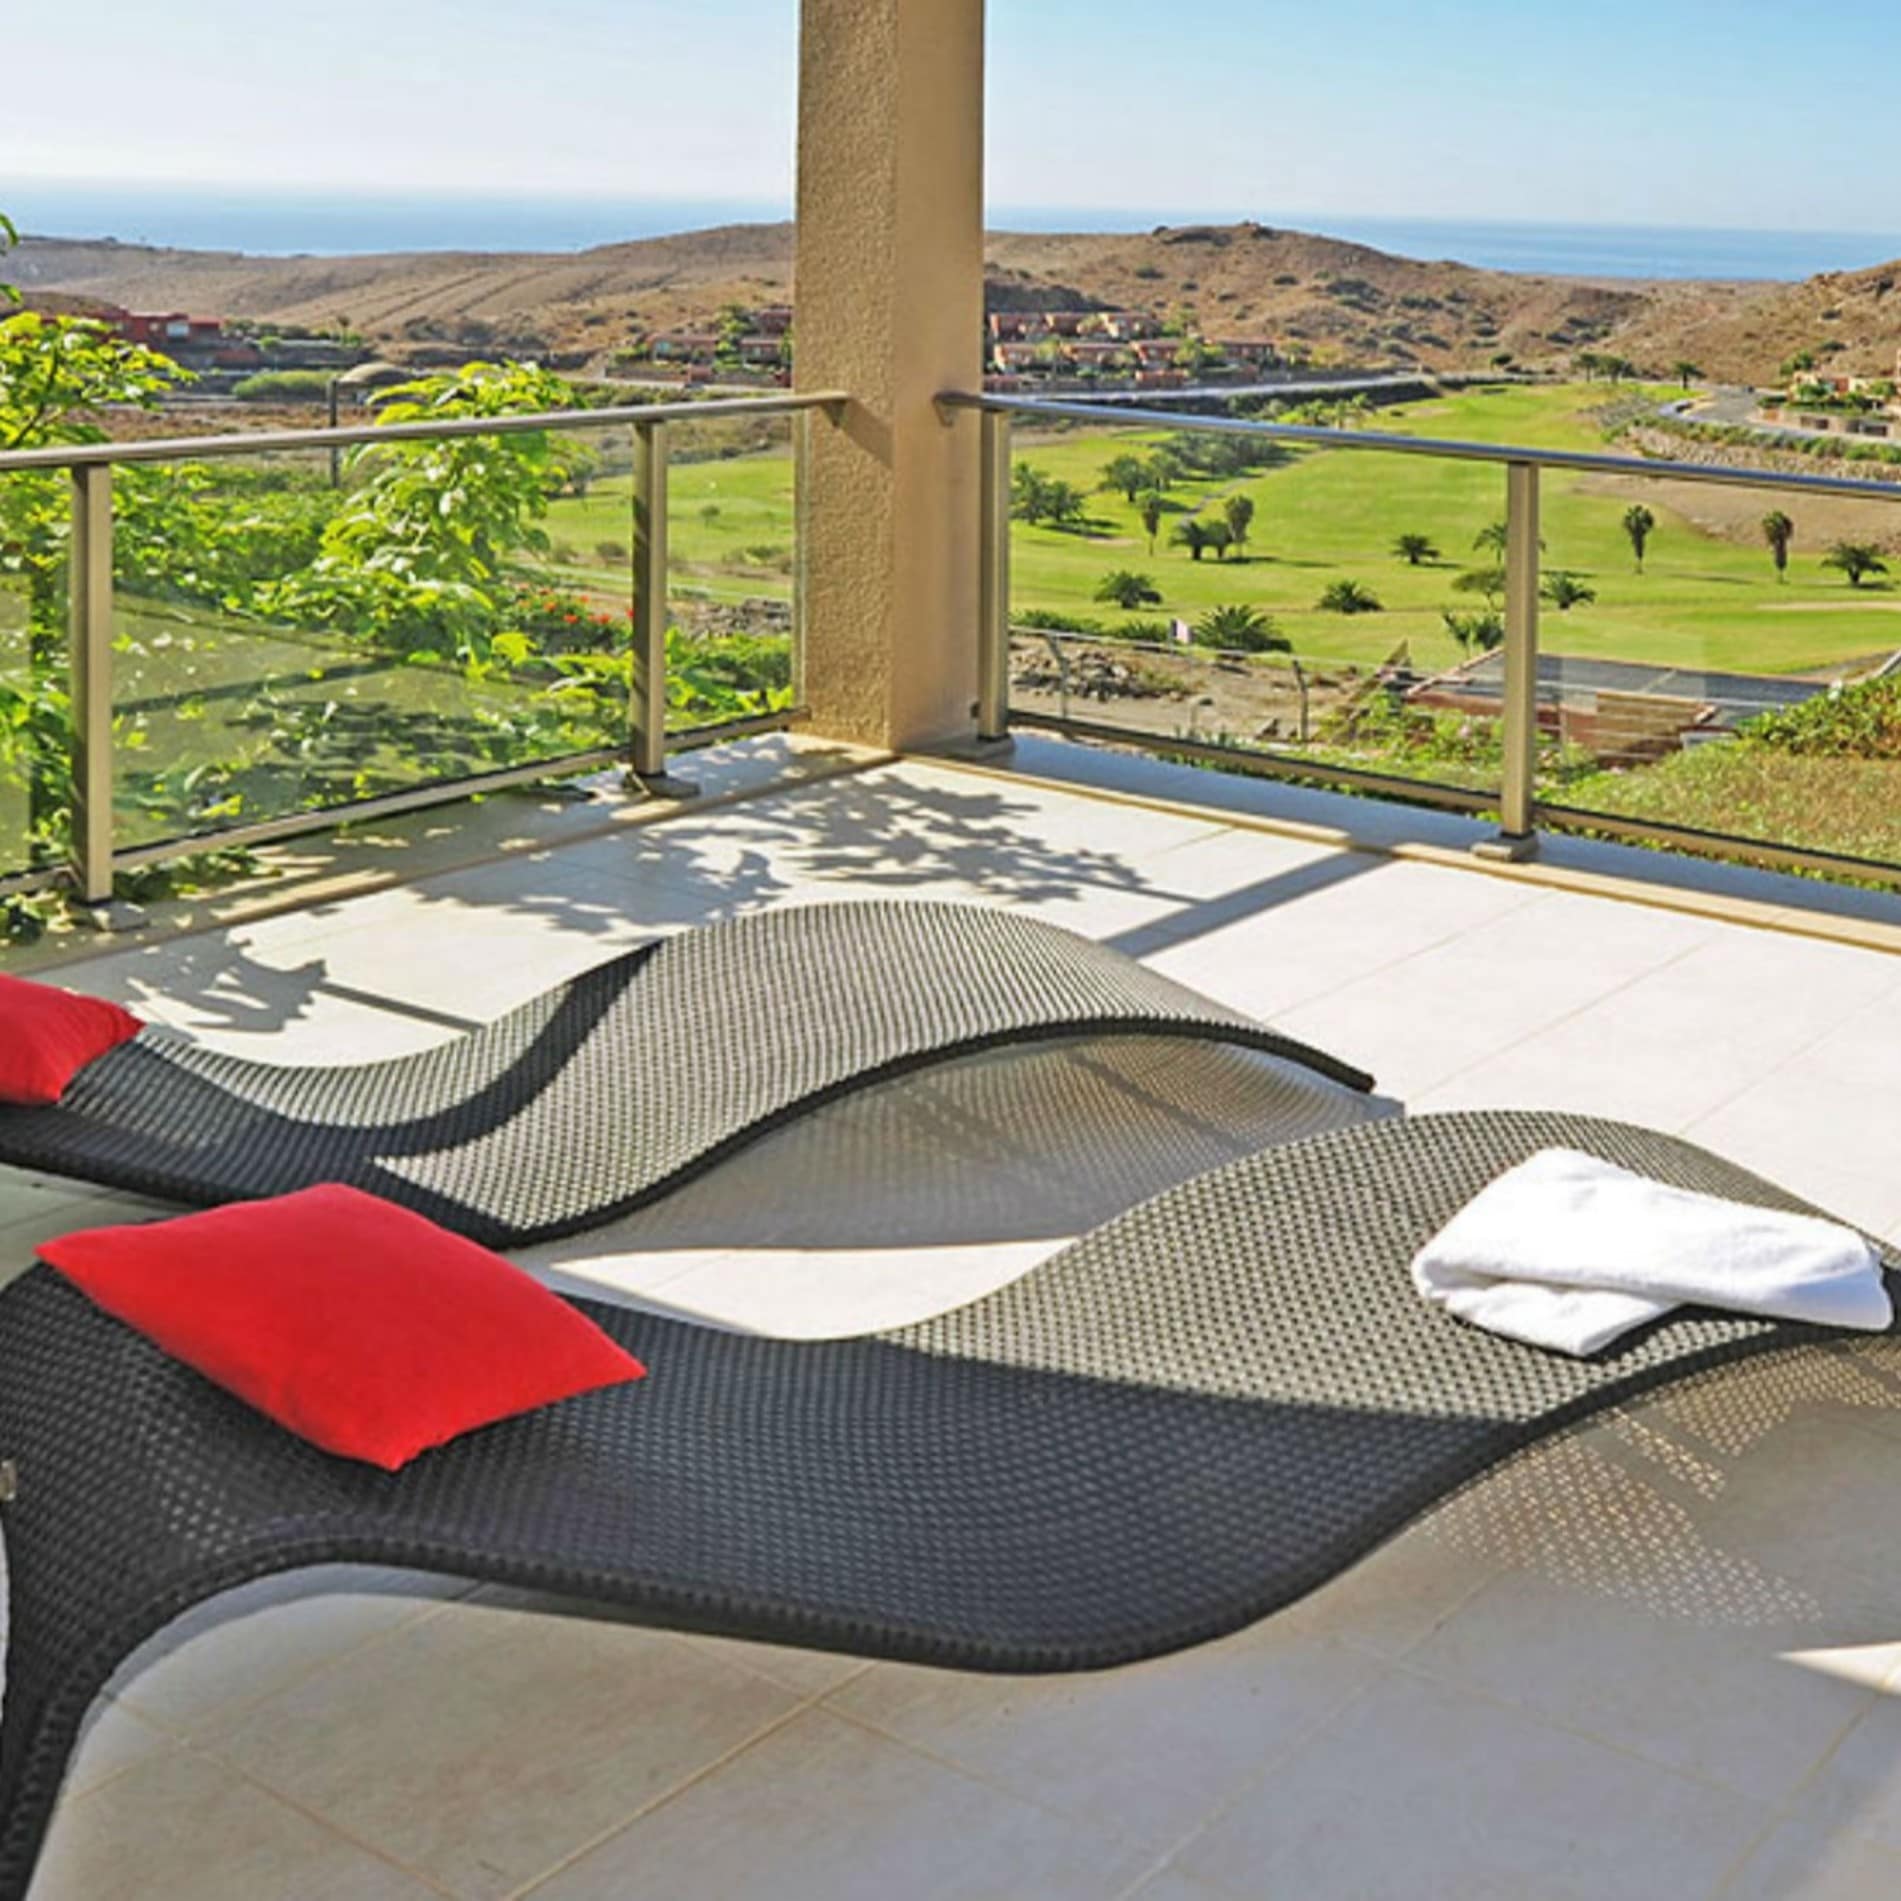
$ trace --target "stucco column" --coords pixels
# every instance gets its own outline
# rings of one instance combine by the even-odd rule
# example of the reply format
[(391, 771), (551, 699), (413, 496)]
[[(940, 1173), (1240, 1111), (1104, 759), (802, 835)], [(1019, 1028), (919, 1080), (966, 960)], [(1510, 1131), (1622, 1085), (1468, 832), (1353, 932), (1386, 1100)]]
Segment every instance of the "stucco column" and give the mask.
[(816, 732), (878, 746), (911, 747), (971, 733), (977, 680), (978, 420), (967, 413), (946, 427), (932, 401), (941, 390), (979, 390), (983, 355), (983, 0), (802, 0), (795, 354), (800, 388), (846, 390), (854, 400), (837, 426), (814, 418), (805, 495), (805, 689)]

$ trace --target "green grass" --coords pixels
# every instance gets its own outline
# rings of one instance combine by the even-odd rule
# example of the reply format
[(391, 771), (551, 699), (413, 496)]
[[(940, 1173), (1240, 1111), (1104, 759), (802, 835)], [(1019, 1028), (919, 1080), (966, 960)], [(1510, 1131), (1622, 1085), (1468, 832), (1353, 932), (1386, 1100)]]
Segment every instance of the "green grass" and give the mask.
[[(730, 601), (749, 597), (789, 599), (796, 551), (792, 461), (789, 446), (731, 458), (675, 463), (670, 472), (668, 525), (671, 581), (679, 592)], [(607, 562), (597, 551), (603, 542), (628, 546), (632, 535), (630, 478), (614, 477), (595, 482), (585, 497), (563, 499), (553, 505), (545, 526), (553, 541), (574, 550), (574, 560), (552, 564), (561, 578), (598, 590), (625, 591), (629, 579), (624, 566)]]
[[(1094, 587), (1111, 568), (1133, 567), (1154, 577), (1166, 598), (1158, 612), (1192, 620), (1214, 605), (1240, 600), (1271, 611), (1303, 657), (1376, 663), (1405, 641), (1416, 664), (1447, 665), (1461, 656), (1440, 622), (1441, 609), (1482, 605), (1451, 586), (1460, 570), (1487, 564), (1472, 548), (1476, 534), (1505, 513), (1504, 472), (1490, 466), (1361, 451), (1302, 450), (1286, 465), (1237, 482), (1186, 482), (1170, 494), (1171, 505), (1217, 514), (1224, 496), (1239, 489), (1256, 502), (1247, 560), (1199, 561), (1168, 545), (1169, 523), (1151, 556), (1136, 511), (1112, 493), (1091, 494), (1091, 533), (1018, 526), (1013, 543), (1013, 605), (1115, 618), (1117, 610), (1092, 604)], [(1806, 672), (1901, 646), (1901, 594), (1849, 589), (1810, 553), (1796, 553), (1787, 584), (1778, 586), (1766, 547), (1713, 535), (1646, 493), (1659, 522), (1640, 576), (1619, 523), (1632, 493), (1588, 476), (1555, 473), (1543, 479), (1544, 564), (1576, 573), (1598, 591), (1594, 604), (1542, 615), (1544, 645), (1562, 653), (1762, 672)], [(1589, 410), (1604, 399), (1602, 389), (1563, 386), (1480, 390), (1378, 412), (1374, 425), (1393, 432), (1547, 448), (1605, 449)], [(1091, 491), (1112, 454), (1151, 445), (1155, 437), (1106, 430), (1021, 442), (1019, 457)], [(1339, 577), (1370, 587), (1386, 611), (1348, 618), (1315, 610), (1322, 589)], [(1390, 552), (1403, 532), (1426, 533), (1443, 553), (1439, 563), (1413, 568)], [(1825, 545), (1821, 521), (1809, 502), (1811, 549)]]
[[(1165, 602), (1139, 612), (1195, 620), (1212, 607), (1238, 601), (1268, 609), (1304, 658), (1375, 665), (1405, 643), (1417, 665), (1446, 666), (1462, 657), (1440, 621), (1443, 608), (1473, 610), (1484, 603), (1452, 587), (1461, 570), (1485, 564), (1472, 540), (1506, 509), (1501, 468), (1362, 451), (1298, 450), (1286, 465), (1237, 481), (1186, 481), (1170, 494), (1171, 515), (1151, 555), (1136, 510), (1096, 485), (1113, 455), (1154, 445), (1153, 433), (1107, 428), (1040, 437), (1020, 431), (1018, 456), (1090, 493), (1087, 533), (1017, 525), (1013, 537), (1013, 605), (1114, 620), (1119, 611), (1093, 602), (1095, 587), (1112, 568), (1132, 567), (1155, 578)], [(1568, 654), (1771, 673), (1815, 671), (1901, 647), (1901, 589), (1852, 589), (1818, 563), (1830, 535), (1826, 503), (1788, 503), (1800, 531), (1787, 585), (1780, 585), (1752, 524), (1776, 497), (1742, 502), (1737, 540), (1705, 530), (1649, 491), (1642, 497), (1659, 518), (1643, 574), (1637, 574), (1619, 522), (1635, 491), (1583, 475), (1551, 474), (1543, 479), (1545, 565), (1575, 572), (1598, 592), (1595, 603), (1543, 616), (1545, 646)], [(673, 467), (670, 522), (675, 582), (681, 592), (723, 600), (790, 597), (794, 526), (790, 453), (781, 450)], [(1376, 412), (1379, 430), (1514, 445), (1603, 451), (1606, 445), (1591, 412), (1607, 399), (1603, 385), (1484, 388)], [(625, 588), (626, 574), (596, 555), (600, 541), (629, 541), (630, 485), (617, 476), (552, 509), (549, 532), (575, 552), (562, 577), (604, 591)], [(1247, 559), (1193, 561), (1167, 538), (1189, 510), (1216, 516), (1227, 494), (1246, 492), (1257, 505)], [(1353, 618), (1318, 611), (1315, 604), (1328, 583), (1347, 577), (1372, 590), (1385, 611)], [(1402, 532), (1423, 532), (1443, 551), (1439, 562), (1413, 569), (1390, 552)]]

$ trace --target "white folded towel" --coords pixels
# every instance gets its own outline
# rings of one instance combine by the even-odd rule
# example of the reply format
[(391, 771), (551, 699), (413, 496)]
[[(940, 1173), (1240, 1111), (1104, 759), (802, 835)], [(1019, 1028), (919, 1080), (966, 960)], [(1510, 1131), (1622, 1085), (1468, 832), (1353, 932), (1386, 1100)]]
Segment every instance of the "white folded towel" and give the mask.
[(1840, 1224), (1669, 1187), (1583, 1153), (1554, 1148), (1539, 1152), (1495, 1180), (1459, 1212), (1418, 1254), (1411, 1268), (1418, 1291), (1456, 1316), (1495, 1333), (1576, 1356), (1593, 1354), (1625, 1333), (1686, 1303), (1851, 1329), (1884, 1330), (1893, 1320), (1878, 1253), (1863, 1237)]

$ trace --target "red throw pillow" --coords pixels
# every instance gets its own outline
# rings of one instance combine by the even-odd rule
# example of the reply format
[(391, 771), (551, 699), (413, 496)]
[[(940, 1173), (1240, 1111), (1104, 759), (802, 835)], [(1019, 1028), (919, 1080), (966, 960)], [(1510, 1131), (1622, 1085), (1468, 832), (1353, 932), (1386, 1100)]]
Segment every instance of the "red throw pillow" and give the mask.
[(349, 1187), (326, 1184), (273, 1200), (236, 1204), (160, 1222), (81, 1231), (42, 1244), (39, 1255), (84, 1290), (98, 1305), (283, 1426), (326, 1450), (390, 1470), (470, 1429), (601, 1387), (642, 1377), (645, 1369), (582, 1314), (511, 1263), (405, 1209)]
[(0, 974), (0, 1103), (28, 1106), (54, 1105), (80, 1069), (141, 1032), (141, 1021), (114, 1003), (77, 995), (52, 986)]

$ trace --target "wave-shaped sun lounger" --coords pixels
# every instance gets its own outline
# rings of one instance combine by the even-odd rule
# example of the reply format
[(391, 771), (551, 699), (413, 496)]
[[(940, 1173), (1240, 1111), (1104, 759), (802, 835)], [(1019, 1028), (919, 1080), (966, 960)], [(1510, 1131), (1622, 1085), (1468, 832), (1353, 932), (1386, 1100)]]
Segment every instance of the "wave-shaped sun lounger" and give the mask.
[[(492, 1247), (524, 1246), (596, 1226), (657, 1198), (744, 1143), (827, 1100), (898, 1074), (979, 1050), (1087, 1034), (1141, 1034), (1204, 1039), (1259, 1049), (1359, 1092), (1371, 1078), (1072, 933), (1005, 910), (937, 903), (876, 902), (789, 908), (706, 927), (641, 948), (565, 984), (488, 1026), (416, 1055), (339, 1067), (287, 1067), (211, 1051), (154, 1027), (89, 1065), (54, 1109), (0, 1108), (0, 1161), (194, 1205), (266, 1197), (327, 1181), (348, 1183), (405, 1205)], [(1311, 1132), (1290, 1102), (1291, 1134)]]
[(1553, 1356), (1466, 1327), (1417, 1297), (1406, 1270), (1414, 1249), (1487, 1181), (1543, 1146), (1577, 1147), (1678, 1185), (1789, 1209), (1805, 1204), (1674, 1137), (1556, 1114), (1466, 1114), (1369, 1124), (1266, 1150), (1145, 1202), (986, 1299), (924, 1324), (857, 1340), (797, 1342), (745, 1336), (619, 1308), (577, 1303), (648, 1365), (650, 1377), (472, 1433), (390, 1475), (326, 1455), (279, 1429), (107, 1316), (44, 1266), (0, 1292), (0, 1450), (17, 1466), (18, 1494), (3, 1510), (14, 1575), (12, 1657), (0, 1743), (0, 1897), (21, 1897), (84, 1714), (116, 1666), (169, 1619), (225, 1589), (271, 1573), (336, 1561), (408, 1566), (611, 1602), (654, 1624), (987, 1671), (1058, 1671), (1114, 1665), (1230, 1632), (1313, 1589), (1446, 1494), (1528, 1444), (1664, 1383), (1826, 1334), (1814, 1328), (1685, 1310), (1589, 1362)]

